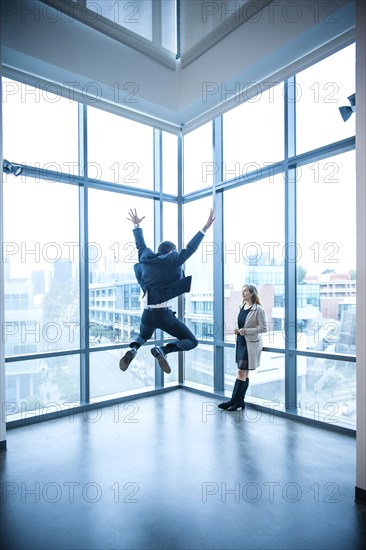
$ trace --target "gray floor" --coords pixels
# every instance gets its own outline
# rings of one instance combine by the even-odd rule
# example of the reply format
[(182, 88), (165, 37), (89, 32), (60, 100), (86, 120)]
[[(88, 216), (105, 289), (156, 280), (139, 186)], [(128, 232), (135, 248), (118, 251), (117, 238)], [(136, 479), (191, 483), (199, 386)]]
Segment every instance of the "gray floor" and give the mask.
[(92, 412), (8, 431), (8, 450), (0, 454), (2, 475), (1, 540), (2, 548), (17, 549), (332, 549), (360, 549), (366, 539), (366, 508), (354, 502), (355, 470), (355, 438), (249, 410), (244, 414), (219, 412), (215, 400), (184, 390), (175, 391)]

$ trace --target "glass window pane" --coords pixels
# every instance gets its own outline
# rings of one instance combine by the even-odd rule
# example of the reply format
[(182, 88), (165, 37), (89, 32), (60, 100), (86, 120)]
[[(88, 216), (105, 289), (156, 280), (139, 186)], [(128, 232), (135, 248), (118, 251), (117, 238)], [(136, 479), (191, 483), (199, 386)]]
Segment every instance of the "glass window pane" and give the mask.
[(353, 44), (296, 75), (296, 92), (297, 96), (296, 107), (297, 132), (296, 136), (297, 154), (302, 153), (355, 135), (355, 113), (345, 122), (340, 115), (339, 106), (350, 106), (348, 97), (355, 93), (355, 45)]
[(25, 419), (28, 413), (34, 412), (36, 416), (49, 413), (59, 412), (72, 403), (79, 402), (80, 397), (80, 363), (78, 354), (44, 359), (18, 361), (6, 364), (6, 390), (5, 395), (7, 420)]
[[(256, 402), (268, 407), (281, 404), (284, 405), (285, 390), (285, 355), (267, 351), (262, 351), (260, 365), (255, 371), (250, 372), (250, 383), (246, 395), (249, 397), (248, 402)], [(232, 390), (237, 376), (237, 366), (235, 363), (235, 348), (225, 348), (225, 389), (229, 394)], [(276, 406), (277, 411), (279, 406)]]
[(78, 187), (22, 177), (7, 176), (7, 180), (4, 186), (4, 211), (5, 309), (5, 352), (7, 356), (35, 353), (54, 350), (79, 348), (80, 330), (79, 305), (79, 268)]
[(355, 153), (353, 151), (301, 167), (298, 172), (297, 197), (298, 206), (297, 253), (298, 260), (297, 291), (298, 306), (297, 313), (298, 331), (298, 348), (316, 350), (320, 352), (355, 354), (356, 292), (356, 224), (354, 213), (356, 208), (355, 185)]
[[(234, 330), (242, 299), (241, 291), (244, 284), (252, 284), (257, 287), (266, 315), (268, 332), (263, 335), (264, 345), (284, 347), (282, 328), (284, 314), (284, 187), (282, 174), (229, 190), (224, 192), (224, 241), (222, 250), (224, 266), (224, 318), (226, 331), (225, 338), (228, 342), (235, 342)], [(272, 341), (269, 345), (269, 337)]]
[(212, 122), (210, 122), (184, 136), (184, 193), (186, 194), (204, 188), (212, 186), (213, 180), (213, 173), (217, 170), (213, 163), (213, 149)]
[(4, 78), (3, 83), (3, 130), (4, 158), (18, 164), (25, 164), (55, 171), (77, 174), (78, 152), (78, 104), (57, 94), (58, 89), (57, 84), (50, 84), (41, 90), (32, 86)]
[(162, 0), (162, 30), (161, 28), (162, 36), (162, 46), (172, 52), (176, 53), (177, 48), (176, 47), (176, 0)]
[(98, 21), (101, 15), (102, 16), (127, 29), (144, 37), (149, 40), (152, 40), (152, 0), (104, 0), (100, 1), (92, 0), (87, 0), (86, 3), (88, 9), (96, 12), (95, 20)]
[(138, 332), (142, 305), (140, 301), (141, 294), (140, 289), (135, 277), (133, 266), (138, 261), (133, 232), (133, 224), (127, 219), (130, 208), (136, 209), (139, 216), (146, 216), (141, 225), (147, 246), (154, 249), (154, 220), (153, 201), (99, 190), (91, 189), (89, 195), (89, 294), (90, 304), (91, 342), (95, 345), (113, 342), (120, 343), (129, 343)]
[(178, 241), (178, 226), (177, 222), (178, 208), (177, 204), (168, 202), (163, 202), (163, 240), (169, 240), (177, 245)]
[(298, 357), (298, 375), (297, 379), (298, 391), (298, 404), (302, 415), (334, 425), (344, 425), (352, 429), (356, 429), (356, 362), (339, 361), (317, 357)]
[[(90, 376), (91, 382), (90, 391), (92, 400), (106, 396), (110, 397), (122, 393), (148, 388), (154, 389), (155, 385), (155, 358), (150, 354), (151, 345), (147, 344), (139, 349), (138, 353), (126, 371), (122, 372), (119, 368), (119, 361), (121, 356), (126, 350), (117, 350), (99, 351), (91, 354), (90, 369)], [(169, 383), (177, 382), (178, 376), (178, 371), (177, 364), (178, 354), (169, 354), (169, 364), (172, 370), (170, 374), (165, 376), (165, 381)], [(131, 422), (133, 417), (131, 408)]]
[[(185, 294), (185, 322), (188, 327), (199, 340), (213, 340), (214, 334), (213, 309), (213, 266), (212, 243), (212, 227), (208, 231), (203, 241), (197, 251), (187, 260), (185, 268), (185, 273), (192, 276), (192, 283), (190, 293)], [(207, 220), (212, 203), (212, 197), (199, 200), (189, 203), (184, 206), (184, 240), (186, 246), (189, 240), (201, 229)], [(192, 375), (188, 380), (206, 384), (204, 380), (200, 381), (201, 369), (197, 361), (193, 360), (189, 357), (192, 352), (185, 353), (186, 360), (192, 361), (190, 369), (193, 370), (197, 367), (197, 371), (196, 375)], [(195, 220), (196, 227), (192, 224), (191, 220)], [(197, 355), (194, 357), (198, 358), (201, 356)]]
[(88, 176), (93, 179), (109, 181), (113, 183), (118, 183), (132, 187), (153, 189), (153, 129), (147, 126), (95, 108), (88, 108)]
[[(179, 354), (177, 353), (172, 353), (168, 355), (169, 364), (171, 369), (171, 373), (167, 375), (164, 375), (164, 385), (165, 387), (171, 385), (176, 385), (178, 381), (178, 362)], [(174, 308), (173, 308), (175, 312), (178, 309)], [(168, 338), (163, 341), (168, 341)]]
[(213, 390), (213, 381), (214, 347), (207, 345), (199, 344), (199, 346), (192, 350), (185, 353), (185, 380), (191, 384), (200, 386), (204, 386), (208, 389)]
[(284, 108), (283, 83), (261, 92), (253, 98), (233, 109), (223, 115), (223, 179), (227, 180), (237, 178), (250, 172), (284, 159)]
[(109, 396), (142, 388), (155, 386), (155, 360), (149, 351), (151, 346), (147, 345), (141, 348), (135, 358), (131, 363), (127, 371), (123, 372), (119, 369), (119, 360), (126, 350), (117, 350), (99, 351), (91, 354), (90, 369), (90, 377), (91, 381), (90, 390), (91, 400), (105, 396)]
[(175, 195), (178, 193), (178, 137), (172, 134), (166, 132), (162, 132), (162, 148), (163, 146), (162, 158), (163, 192)]

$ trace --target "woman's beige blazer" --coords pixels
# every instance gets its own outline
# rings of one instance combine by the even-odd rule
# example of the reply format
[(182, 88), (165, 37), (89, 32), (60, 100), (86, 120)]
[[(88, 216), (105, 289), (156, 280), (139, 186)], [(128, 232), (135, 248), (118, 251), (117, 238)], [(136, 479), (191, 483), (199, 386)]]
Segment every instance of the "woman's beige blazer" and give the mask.
[(261, 333), (267, 332), (267, 328), (265, 314), (263, 307), (258, 304), (254, 304), (246, 317), (244, 328), (244, 336), (246, 340), (248, 355), (248, 364), (249, 370), (255, 370), (260, 364), (260, 359), (263, 343)]

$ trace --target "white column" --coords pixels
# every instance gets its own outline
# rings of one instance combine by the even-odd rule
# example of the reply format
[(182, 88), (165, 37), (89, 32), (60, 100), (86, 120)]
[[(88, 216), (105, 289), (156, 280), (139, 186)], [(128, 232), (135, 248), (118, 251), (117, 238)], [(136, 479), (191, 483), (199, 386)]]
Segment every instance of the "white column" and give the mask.
[[(3, 141), (2, 136), (2, 79), (1, 64), (0, 67), (0, 160), (1, 164), (0, 187), (0, 206), (1, 210), (0, 223), (0, 247), (1, 245), (0, 262), (0, 332), (1, 336), (0, 349), (0, 414), (0, 450), (4, 450), (6, 447), (6, 425), (4, 416), (5, 412), (5, 372), (4, 343), (2, 338), (4, 323), (4, 277), (3, 246), (4, 237), (3, 232), (3, 173), (2, 169), (3, 163), (3, 154), (2, 145)], [(0, 44), (0, 60), (1, 58), (1, 42)]]
[(366, 161), (365, 157), (366, 145), (366, 3), (362, 0), (356, 0), (356, 7), (356, 186), (357, 208), (356, 212), (357, 220), (357, 440), (356, 463), (356, 500), (366, 504), (366, 340), (365, 336), (366, 326), (366, 194), (365, 190), (366, 184)]

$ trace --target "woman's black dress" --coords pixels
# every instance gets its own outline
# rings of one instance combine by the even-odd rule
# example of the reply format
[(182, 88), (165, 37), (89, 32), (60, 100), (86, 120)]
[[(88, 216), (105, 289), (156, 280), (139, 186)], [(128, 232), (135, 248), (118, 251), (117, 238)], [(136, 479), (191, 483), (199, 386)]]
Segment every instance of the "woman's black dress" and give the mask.
[[(236, 357), (236, 363), (240, 363), (242, 361), (248, 362), (248, 354), (245, 336), (241, 336), (240, 334), (237, 334)], [(237, 320), (239, 329), (244, 327), (247, 315), (252, 308), (244, 309), (244, 306), (242, 306), (238, 315), (238, 319)], [(248, 365), (246, 368), (249, 369)]]

